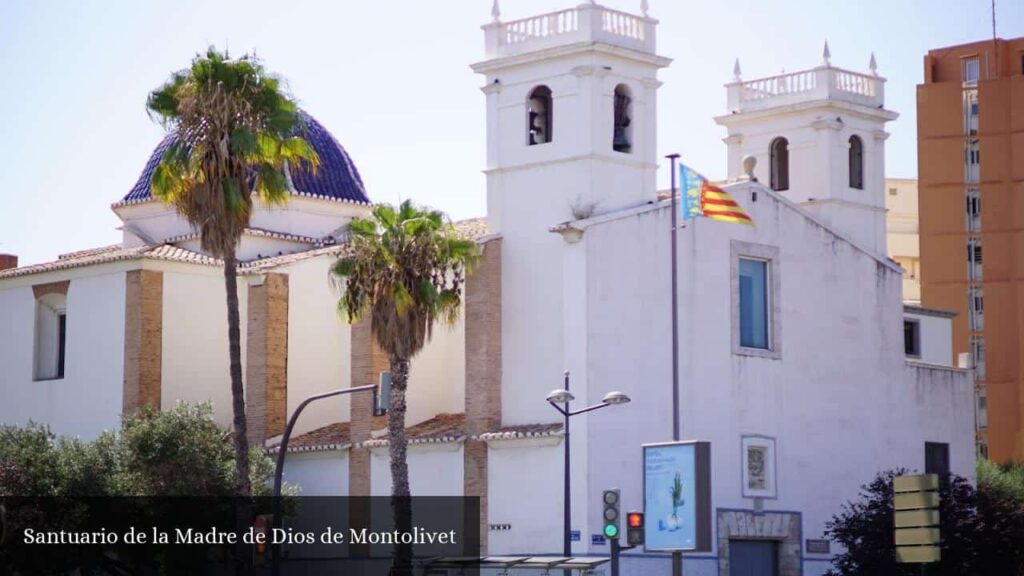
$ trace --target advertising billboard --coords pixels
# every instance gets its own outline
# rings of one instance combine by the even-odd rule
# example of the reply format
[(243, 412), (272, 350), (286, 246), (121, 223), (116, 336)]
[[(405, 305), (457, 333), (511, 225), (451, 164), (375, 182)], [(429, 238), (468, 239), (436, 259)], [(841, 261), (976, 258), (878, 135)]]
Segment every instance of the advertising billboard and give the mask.
[(710, 442), (686, 441), (643, 445), (645, 536), (645, 551), (711, 551)]

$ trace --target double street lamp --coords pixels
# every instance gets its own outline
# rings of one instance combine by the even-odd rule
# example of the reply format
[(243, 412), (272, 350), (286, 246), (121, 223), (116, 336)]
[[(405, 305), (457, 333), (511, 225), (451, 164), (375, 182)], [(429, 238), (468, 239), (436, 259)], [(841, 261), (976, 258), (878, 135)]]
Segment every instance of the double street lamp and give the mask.
[(610, 406), (625, 404), (630, 402), (630, 398), (622, 392), (615, 391), (607, 393), (600, 403), (576, 410), (570, 410), (570, 404), (575, 398), (569, 390), (569, 373), (567, 370), (564, 374), (564, 388), (553, 390), (546, 399), (564, 418), (564, 530), (563, 553), (565, 557), (571, 557), (571, 500), (570, 477), (570, 417)]

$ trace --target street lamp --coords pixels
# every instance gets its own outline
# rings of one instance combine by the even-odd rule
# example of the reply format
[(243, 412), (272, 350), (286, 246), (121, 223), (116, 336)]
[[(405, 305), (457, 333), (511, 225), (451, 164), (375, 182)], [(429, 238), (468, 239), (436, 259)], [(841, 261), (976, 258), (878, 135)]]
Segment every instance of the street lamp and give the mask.
[(562, 414), (564, 418), (564, 528), (563, 554), (567, 557), (571, 557), (571, 502), (570, 479), (570, 417), (610, 406), (625, 404), (630, 402), (630, 397), (621, 392), (613, 391), (606, 394), (600, 403), (576, 410), (570, 410), (569, 403), (576, 399), (569, 391), (569, 373), (567, 370), (564, 374), (564, 388), (553, 390), (546, 398), (549, 404)]
[[(307, 398), (298, 406), (289, 419), (280, 444), (276, 462), (272, 502), (272, 528), (281, 528), (281, 499), (283, 468), (288, 445), (293, 428), (298, 417), (306, 406), (314, 401), (340, 395), (376, 389), (377, 385), (371, 384), (357, 387), (340, 389), (311, 396)], [(279, 546), (271, 544), (271, 566), (273, 576), (278, 576), (280, 572), (280, 553)]]

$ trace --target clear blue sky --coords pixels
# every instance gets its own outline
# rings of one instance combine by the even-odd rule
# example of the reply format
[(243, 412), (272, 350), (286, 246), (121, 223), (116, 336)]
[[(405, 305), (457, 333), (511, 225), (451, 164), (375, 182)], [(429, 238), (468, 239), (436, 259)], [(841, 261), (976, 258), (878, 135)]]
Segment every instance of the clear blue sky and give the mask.
[[(59, 253), (119, 242), (118, 221), (108, 207), (128, 191), (163, 131), (144, 110), (145, 95), (211, 43), (236, 53), (255, 50), (270, 69), (286, 77), (299, 103), (326, 125), (354, 158), (373, 200), (392, 201), (408, 196), (461, 218), (485, 214), (484, 98), (468, 65), (483, 58), (482, 24), (488, 22), (491, 0), (352, 0), (103, 2), (13, 1), (0, 2), (0, 110), (5, 110), (0, 137), (0, 251), (19, 254), (25, 264), (51, 259)], [(676, 61), (660, 75), (664, 83), (659, 96), (659, 154), (678, 151), (686, 162), (714, 178), (725, 174), (724, 132), (711, 118), (723, 111), (734, 58), (740, 57), (745, 79), (808, 68), (819, 63), (823, 40), (829, 39), (834, 65), (864, 71), (873, 50), (887, 82), (887, 106), (902, 115), (890, 128), (887, 163), (889, 177), (916, 176), (914, 86), (922, 80), (922, 58), (927, 49), (991, 38), (990, 0), (867, 0), (857, 1), (649, 0), (652, 15), (660, 20), (658, 52)], [(503, 0), (503, 19), (514, 19), (572, 6), (577, 0)], [(1024, 36), (1024, 1), (998, 0), (999, 36)], [(637, 13), (641, 0), (605, 0), (606, 5)]]

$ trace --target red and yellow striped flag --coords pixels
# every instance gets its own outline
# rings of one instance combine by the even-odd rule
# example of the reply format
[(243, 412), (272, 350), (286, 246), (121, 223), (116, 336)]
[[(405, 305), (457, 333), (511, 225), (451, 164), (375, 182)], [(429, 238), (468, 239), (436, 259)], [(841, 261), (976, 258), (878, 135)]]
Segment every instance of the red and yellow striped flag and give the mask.
[(703, 180), (701, 187), (701, 215), (713, 220), (750, 225), (753, 226), (753, 221), (732, 197), (732, 196), (720, 188), (711, 184), (707, 180)]

